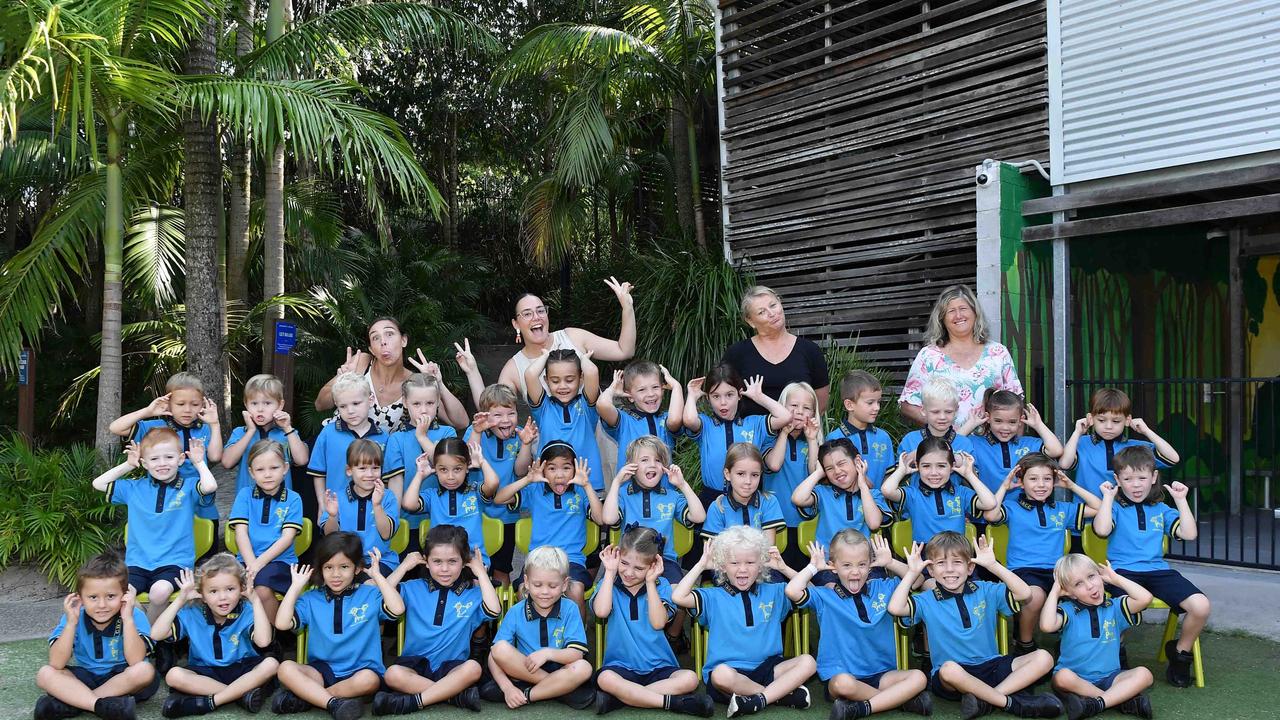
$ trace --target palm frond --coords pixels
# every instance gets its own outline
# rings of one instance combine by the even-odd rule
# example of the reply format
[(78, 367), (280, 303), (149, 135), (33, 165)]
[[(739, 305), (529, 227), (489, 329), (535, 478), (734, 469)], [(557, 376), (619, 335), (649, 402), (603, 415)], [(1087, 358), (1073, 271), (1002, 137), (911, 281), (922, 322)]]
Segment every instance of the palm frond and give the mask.
[(573, 193), (552, 178), (544, 178), (533, 185), (526, 194), (522, 211), (521, 237), (527, 252), (537, 266), (550, 269), (571, 252), (575, 232), (578, 228), (586, 226), (586, 208), (584, 198)]
[(654, 62), (658, 59), (653, 48), (633, 35), (623, 30), (599, 26), (563, 23), (555, 23), (541, 26), (533, 30), (520, 41), (494, 72), (493, 82), (500, 87), (522, 79), (547, 77), (565, 69), (602, 68), (625, 59), (633, 59), (638, 63)]
[(585, 88), (571, 94), (565, 101), (550, 124), (557, 131), (554, 139), (557, 177), (565, 184), (586, 187), (594, 184), (601, 176), (608, 158), (613, 154), (615, 148), (612, 128), (600, 103), (600, 95), (596, 88)]
[(124, 243), (124, 258), (123, 277), (132, 290), (141, 293), (155, 308), (173, 303), (177, 295), (176, 279), (184, 273), (185, 219), (182, 209), (157, 205), (142, 206), (129, 218)]

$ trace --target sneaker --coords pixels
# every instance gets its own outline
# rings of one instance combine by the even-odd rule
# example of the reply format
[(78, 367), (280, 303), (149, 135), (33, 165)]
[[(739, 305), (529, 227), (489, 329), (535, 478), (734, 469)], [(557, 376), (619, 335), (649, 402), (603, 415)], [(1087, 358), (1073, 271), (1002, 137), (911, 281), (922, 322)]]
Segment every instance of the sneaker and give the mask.
[(261, 711), (269, 694), (266, 686), (251, 689), (235, 702), (249, 713), (255, 714)]
[(390, 691), (379, 691), (374, 694), (372, 705), (372, 713), (376, 716), (409, 714), (419, 709), (416, 697), (408, 694)]
[(990, 704), (969, 693), (961, 695), (960, 704), (962, 716), (965, 720), (969, 720), (989, 714), (993, 709)]
[(1063, 704), (1057, 697), (1047, 694), (1020, 693), (1009, 696), (1011, 702), (1005, 711), (1017, 717), (1030, 718), (1049, 718), (1056, 717), (1063, 713)]
[(1069, 720), (1078, 720), (1100, 714), (1105, 707), (1099, 698), (1087, 698), (1074, 693), (1064, 692), (1057, 694)]
[(473, 685), (466, 688), (457, 695), (445, 702), (450, 705), (463, 709), (478, 712), (481, 710), (480, 701), (480, 695), (477, 687)]
[(94, 713), (104, 720), (136, 720), (136, 701), (132, 695), (113, 697), (99, 698), (95, 703)]
[(926, 689), (914, 697), (904, 703), (899, 709), (904, 712), (926, 716), (931, 716), (933, 709), (933, 701), (931, 693)]
[(765, 697), (761, 694), (757, 694), (749, 696), (744, 696), (735, 694), (730, 696), (726, 717), (731, 718), (740, 715), (751, 715), (759, 712), (765, 707), (766, 703)]
[(494, 703), (501, 703), (505, 704), (505, 699), (504, 694), (500, 686), (495, 681), (490, 679), (480, 683), (478, 687), (478, 691), (480, 698), (487, 702)]
[(596, 691), (592, 682), (584, 682), (576, 688), (568, 693), (558, 698), (564, 704), (577, 710), (583, 710), (592, 707), (596, 701)]
[(801, 685), (794, 691), (776, 701), (776, 705), (798, 709), (806, 709), (810, 707), (811, 703), (811, 696), (807, 686)]
[(604, 715), (615, 710), (620, 708), (623, 704), (617, 698), (603, 690), (597, 690), (595, 695), (594, 706), (596, 715)]
[(34, 713), (35, 720), (62, 720), (80, 715), (80, 710), (49, 695), (42, 695), (36, 702)]
[(304, 712), (311, 709), (311, 705), (300, 698), (289, 689), (282, 687), (274, 695), (271, 708), (273, 713), (278, 714), (294, 714)]
[(363, 714), (364, 710), (362, 700), (355, 698), (332, 698), (329, 703), (328, 710), (331, 716), (335, 720), (358, 720)]
[(1144, 694), (1140, 694), (1122, 703), (1117, 709), (1120, 713), (1132, 715), (1147, 719), (1153, 718), (1153, 710), (1149, 698)]
[(1176, 640), (1170, 640), (1165, 647), (1168, 664), (1166, 671), (1166, 679), (1173, 686), (1183, 688), (1190, 686), (1192, 678), (1190, 670), (1193, 659), (1191, 653), (1177, 651)]
[(843, 699), (837, 699), (833, 702), (829, 718), (829, 720), (853, 720), (857, 718), (866, 717), (862, 711), (863, 705)]
[(699, 717), (710, 717), (714, 712), (714, 702), (707, 694), (689, 694), (685, 695), (672, 696), (669, 711)]

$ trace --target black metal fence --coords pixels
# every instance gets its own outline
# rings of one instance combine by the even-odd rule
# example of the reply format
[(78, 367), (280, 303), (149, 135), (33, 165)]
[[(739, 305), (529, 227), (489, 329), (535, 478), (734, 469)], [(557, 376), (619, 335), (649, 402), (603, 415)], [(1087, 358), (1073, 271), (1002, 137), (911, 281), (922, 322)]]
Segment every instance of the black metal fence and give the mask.
[(1171, 541), (1169, 557), (1237, 566), (1280, 569), (1278, 510), (1280, 483), (1280, 378), (1192, 378), (1159, 380), (1077, 380), (1068, 382), (1068, 398), (1075, 417), (1083, 417), (1089, 410), (1090, 395), (1101, 387), (1117, 387), (1131, 397), (1134, 417), (1140, 417), (1176, 449), (1181, 457), (1177, 466), (1161, 474), (1163, 482), (1181, 481), (1191, 488), (1190, 502), (1200, 527), (1197, 541)]

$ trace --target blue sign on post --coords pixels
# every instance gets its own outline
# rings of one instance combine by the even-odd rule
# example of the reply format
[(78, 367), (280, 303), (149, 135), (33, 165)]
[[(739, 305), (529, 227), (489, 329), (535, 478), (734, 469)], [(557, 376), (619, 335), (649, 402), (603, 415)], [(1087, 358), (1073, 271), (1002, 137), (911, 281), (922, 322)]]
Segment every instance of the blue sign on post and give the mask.
[(290, 353), (297, 343), (297, 329), (296, 324), (282, 321), (278, 321), (275, 325), (275, 353), (285, 355)]
[(29, 384), (29, 370), (30, 350), (22, 350), (20, 354), (18, 372), (18, 385), (25, 386)]

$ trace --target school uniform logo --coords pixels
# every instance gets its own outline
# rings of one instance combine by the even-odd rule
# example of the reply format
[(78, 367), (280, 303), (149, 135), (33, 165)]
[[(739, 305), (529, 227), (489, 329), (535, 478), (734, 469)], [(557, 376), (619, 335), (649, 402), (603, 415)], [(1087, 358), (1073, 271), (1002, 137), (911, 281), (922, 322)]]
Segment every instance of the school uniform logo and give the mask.
[(277, 506), (274, 512), (275, 518), (275, 529), (279, 530), (282, 529), (286, 516), (286, 509), (282, 506)]
[(741, 433), (741, 442), (754, 443), (754, 438), (755, 430), (743, 430)]
[(121, 659), (121, 639), (117, 637), (110, 640), (109, 645), (109, 653), (112, 660), (117, 660)]
[(179, 509), (183, 506), (186, 495), (181, 492), (177, 492), (169, 499), (166, 505), (166, 509), (173, 510)]
[(476, 514), (478, 511), (477, 498), (473, 495), (472, 495), (465, 498), (460, 509), (460, 515), (468, 516)]
[(1152, 529), (1159, 532), (1163, 533), (1165, 524), (1165, 517), (1161, 514), (1154, 514), (1148, 518)]
[(974, 617), (975, 617), (981, 622), (985, 621), (985, 618), (987, 610), (987, 602), (983, 599), (973, 607), (971, 611)]
[(460, 619), (467, 617), (474, 604), (473, 602), (465, 602), (457, 601), (454, 605), (455, 616)]
[(948, 517), (958, 517), (962, 515), (963, 509), (963, 504), (961, 498), (957, 496), (946, 499), (945, 506)]
[(1021, 447), (1014, 450), (1014, 456), (1019, 459), (1030, 453), (1030, 447)]
[(576, 514), (581, 512), (581, 497), (575, 493), (573, 494), (566, 493), (565, 497), (565, 501), (563, 505), (564, 511), (571, 514)]
[(233, 647), (237, 647), (240, 641), (240, 637), (239, 633), (233, 633), (227, 638)]
[(519, 449), (519, 442), (514, 440), (505, 443), (503, 447), (506, 454), (510, 455), (518, 453)]
[(660, 519), (665, 520), (670, 520), (674, 518), (674, 513), (676, 505), (673, 501), (673, 503), (659, 503), (656, 506)]
[(564, 645), (564, 627), (556, 627), (552, 633), (552, 644), (557, 648), (562, 648)]
[(1107, 619), (1102, 624), (1102, 638), (1104, 642), (1113, 642), (1116, 638), (1116, 621), (1113, 619)]
[(767, 603), (763, 602), (758, 603), (757, 608), (759, 610), (763, 620), (767, 622), (770, 618), (773, 612), (774, 606), (774, 602), (769, 602)]
[(350, 613), (353, 625), (361, 624), (367, 620), (367, 617), (368, 603), (351, 608)]
[(886, 593), (878, 593), (875, 600), (872, 603), (872, 608), (877, 612), (882, 612), (886, 610), (887, 606)]
[(873, 452), (875, 459), (879, 461), (884, 459), (888, 451), (888, 445), (883, 442), (874, 442), (870, 444), (870, 448)]
[(1056, 529), (1060, 530), (1065, 529), (1065, 511), (1059, 511), (1048, 515), (1048, 520)]

